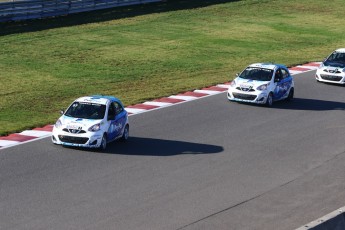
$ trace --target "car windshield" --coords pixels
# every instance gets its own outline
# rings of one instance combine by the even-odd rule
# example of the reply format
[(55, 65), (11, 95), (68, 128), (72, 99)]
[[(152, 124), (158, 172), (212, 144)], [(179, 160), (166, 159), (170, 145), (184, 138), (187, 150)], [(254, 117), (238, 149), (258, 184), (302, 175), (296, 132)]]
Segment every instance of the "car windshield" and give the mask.
[(345, 53), (334, 52), (328, 57), (324, 64), (327, 66), (338, 67), (344, 68), (345, 66)]
[(270, 81), (272, 77), (273, 73), (273, 70), (269, 69), (253, 67), (247, 67), (240, 75), (239, 77), (245, 79), (255, 80), (260, 81)]
[(90, 103), (78, 102), (74, 102), (68, 109), (65, 113), (64, 115), (71, 117), (77, 118), (90, 119), (103, 119), (105, 114), (106, 106), (101, 104)]

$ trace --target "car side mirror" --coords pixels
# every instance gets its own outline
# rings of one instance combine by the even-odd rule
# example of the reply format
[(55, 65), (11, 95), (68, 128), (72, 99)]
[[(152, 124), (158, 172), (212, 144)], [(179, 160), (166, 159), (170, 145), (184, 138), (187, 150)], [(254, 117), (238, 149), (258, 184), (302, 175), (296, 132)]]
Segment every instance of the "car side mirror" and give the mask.
[(282, 80), (280, 78), (276, 78), (275, 77), (274, 82), (280, 82)]
[(239, 73), (235, 73), (237, 74), (234, 76), (239, 77)]
[(61, 116), (62, 115), (65, 113), (64, 109), (61, 109), (60, 112)]

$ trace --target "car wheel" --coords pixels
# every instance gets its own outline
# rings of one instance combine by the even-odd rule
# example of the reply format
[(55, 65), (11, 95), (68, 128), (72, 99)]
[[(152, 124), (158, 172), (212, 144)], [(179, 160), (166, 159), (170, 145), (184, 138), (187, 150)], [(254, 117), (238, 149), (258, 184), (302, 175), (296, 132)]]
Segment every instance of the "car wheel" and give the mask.
[(102, 138), (101, 144), (100, 145), (99, 150), (102, 151), (106, 150), (107, 144), (107, 138), (105, 133)]
[(287, 98), (287, 101), (291, 101), (293, 99), (294, 95), (294, 90), (292, 87), (289, 92), (289, 94)]
[(123, 134), (120, 140), (123, 142), (127, 141), (129, 137), (129, 127), (128, 123), (125, 127), (124, 132), (123, 130)]
[(272, 107), (273, 103), (273, 94), (271, 93), (270, 92), (267, 98), (265, 106), (266, 105), (268, 107)]

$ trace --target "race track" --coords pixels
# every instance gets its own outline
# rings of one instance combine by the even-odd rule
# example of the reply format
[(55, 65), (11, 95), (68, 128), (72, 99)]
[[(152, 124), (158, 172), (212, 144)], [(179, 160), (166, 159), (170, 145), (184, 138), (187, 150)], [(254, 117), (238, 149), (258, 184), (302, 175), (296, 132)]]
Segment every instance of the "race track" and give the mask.
[(235, 229), (294, 229), (345, 205), (345, 147), (344, 143), (345, 129), (344, 117), (345, 104), (344, 87), (318, 83), (313, 78), (315, 71), (295, 75), (295, 99), (291, 102), (277, 102), (273, 108), (229, 102), (224, 93), (136, 115), (130, 117), (131, 130), (129, 143), (112, 143), (106, 153), (55, 146), (47, 138), (0, 150), (0, 229), (19, 230), (60, 229), (87, 230), (101, 229), (128, 230), (149, 230), (162, 229), (166, 230)]

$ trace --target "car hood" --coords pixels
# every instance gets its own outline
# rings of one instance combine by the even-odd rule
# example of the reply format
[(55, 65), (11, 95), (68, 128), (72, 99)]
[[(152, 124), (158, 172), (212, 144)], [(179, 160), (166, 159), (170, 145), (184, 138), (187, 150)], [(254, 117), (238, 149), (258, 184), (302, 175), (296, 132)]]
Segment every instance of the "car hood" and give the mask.
[(237, 78), (235, 79), (236, 85), (236, 87), (239, 87), (243, 89), (255, 89), (259, 86), (263, 85), (264, 84), (268, 84), (271, 82), (269, 81), (262, 81), (246, 79), (241, 78)]
[(98, 120), (92, 119), (86, 119), (70, 117), (64, 115), (60, 117), (60, 119), (63, 128), (74, 129), (86, 130), (93, 125), (100, 123), (102, 120), (103, 119)]
[(325, 72), (332, 73), (340, 73), (344, 71), (345, 67), (343, 64), (343, 66), (341, 65), (325, 65), (319, 68), (321, 69), (321, 70)]

